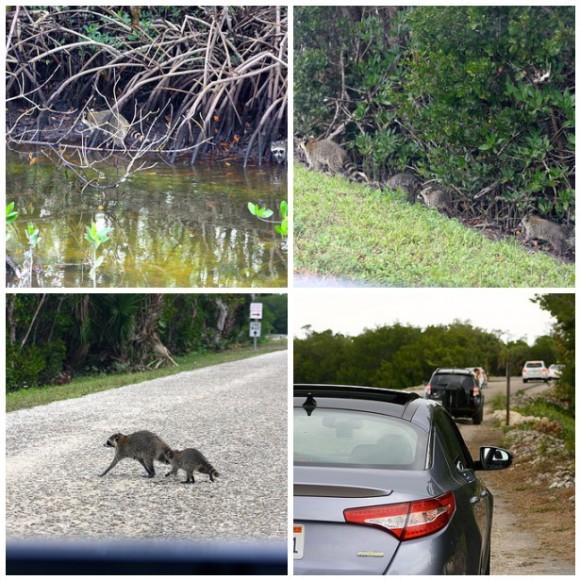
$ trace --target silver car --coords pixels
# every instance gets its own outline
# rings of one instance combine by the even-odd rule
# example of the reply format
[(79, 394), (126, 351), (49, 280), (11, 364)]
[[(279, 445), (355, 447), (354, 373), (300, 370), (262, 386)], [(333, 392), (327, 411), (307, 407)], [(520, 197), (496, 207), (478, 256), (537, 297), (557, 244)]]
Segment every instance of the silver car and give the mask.
[(561, 375), (564, 368), (564, 365), (560, 364), (553, 364), (548, 367), (549, 374), (549, 379), (552, 380), (557, 380), (561, 378)]
[(421, 398), (415, 393), (364, 387), (320, 385), (295, 385), (294, 390), (294, 574), (363, 575), (490, 574), (492, 495), (475, 473), (479, 469), (506, 469), (513, 459), (508, 451), (493, 447), (482, 447), (477, 461), (473, 460), (453, 420), (441, 405)]

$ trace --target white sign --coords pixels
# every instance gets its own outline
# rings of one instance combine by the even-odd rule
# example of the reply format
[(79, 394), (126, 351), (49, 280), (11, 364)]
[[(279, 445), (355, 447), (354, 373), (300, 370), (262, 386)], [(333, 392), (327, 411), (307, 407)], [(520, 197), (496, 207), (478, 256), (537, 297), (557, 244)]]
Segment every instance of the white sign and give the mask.
[(261, 322), (257, 321), (251, 321), (250, 323), (249, 336), (252, 337), (256, 338), (261, 336)]
[(250, 306), (250, 318), (253, 319), (262, 319), (263, 305), (262, 303), (251, 303)]

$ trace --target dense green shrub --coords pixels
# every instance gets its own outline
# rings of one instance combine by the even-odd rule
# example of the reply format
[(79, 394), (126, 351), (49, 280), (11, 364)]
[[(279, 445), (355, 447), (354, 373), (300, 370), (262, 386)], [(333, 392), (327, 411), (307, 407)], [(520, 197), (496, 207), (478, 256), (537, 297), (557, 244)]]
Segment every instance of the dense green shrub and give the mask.
[(555, 346), (558, 356), (558, 362), (565, 365), (560, 379), (557, 383), (558, 395), (568, 400), (570, 414), (575, 416), (575, 383), (576, 377), (575, 366), (576, 362), (575, 349), (575, 294), (569, 293), (538, 295), (535, 300), (541, 308), (549, 312), (557, 320), (554, 328)]
[(287, 295), (213, 294), (101, 294), (20, 294), (7, 296), (7, 344), (6, 385), (8, 391), (67, 381), (78, 375), (138, 371), (150, 366), (173, 365), (177, 356), (194, 352), (217, 351), (241, 345), (246, 346), (251, 342), (248, 333), (250, 302), (254, 300), (264, 302), (264, 336), (274, 327), (280, 332), (287, 327)]
[(377, 8), (301, 7), (296, 17), (295, 78), (296, 131), (302, 134), (327, 135), (339, 131), (339, 141), (353, 144), (363, 158), (365, 171), (380, 180), (396, 172), (411, 168), (426, 180), (434, 180), (456, 192), (467, 215), (485, 215), (509, 228), (516, 226), (523, 214), (531, 210), (561, 221), (572, 221), (574, 198), (574, 38), (574, 7), (443, 7)]
[(62, 340), (57, 340), (40, 346), (33, 344), (22, 349), (14, 345), (7, 345), (6, 372), (7, 391), (14, 391), (24, 388), (38, 387), (55, 382), (64, 367), (66, 354), (66, 346)]

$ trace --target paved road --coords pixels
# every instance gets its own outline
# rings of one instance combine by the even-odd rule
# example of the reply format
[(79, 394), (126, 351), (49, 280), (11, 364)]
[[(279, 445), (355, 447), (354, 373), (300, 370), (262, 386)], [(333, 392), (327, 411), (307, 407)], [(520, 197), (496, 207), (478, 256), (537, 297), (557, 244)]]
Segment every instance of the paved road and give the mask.
[[(36, 408), (9, 413), (6, 419), (6, 516), (7, 538), (71, 537), (183, 539), (210, 540), (287, 540), (288, 449), (287, 444), (287, 351), (282, 351), (177, 375)], [(152, 479), (143, 479), (144, 469), (134, 460), (124, 459), (105, 477), (98, 476), (111, 462), (114, 451), (102, 445), (110, 435), (117, 432), (129, 433), (146, 428), (157, 433), (173, 448), (199, 447), (222, 476), (212, 484), (205, 475), (198, 475), (195, 485), (182, 485), (183, 471), (176, 477), (163, 477), (168, 467), (156, 463), (157, 475)]]
[(294, 273), (293, 276), (293, 282), (295, 287), (300, 288), (341, 288), (384, 287), (384, 284), (379, 283), (333, 276), (321, 276), (316, 274)]
[[(517, 392), (524, 391), (528, 394), (540, 393), (554, 386), (550, 383), (545, 383), (542, 381), (535, 381), (524, 384), (521, 376), (511, 377), (510, 384), (510, 393), (512, 398)], [(505, 378), (493, 377), (489, 383), (487, 388), (483, 391), (486, 398), (486, 404), (491, 402), (492, 398), (498, 394), (507, 394), (506, 380)]]
[[(542, 381), (535, 381), (524, 384), (521, 376), (511, 377), (510, 386), (510, 394), (512, 398), (518, 391), (525, 391), (530, 394), (542, 392), (552, 387), (551, 383), (546, 384)], [(488, 385), (483, 391), (485, 397), (486, 405), (489, 405), (494, 397), (499, 394), (507, 394), (506, 377), (490, 377)], [(405, 390), (416, 392), (423, 397), (425, 388), (424, 386), (418, 386)]]

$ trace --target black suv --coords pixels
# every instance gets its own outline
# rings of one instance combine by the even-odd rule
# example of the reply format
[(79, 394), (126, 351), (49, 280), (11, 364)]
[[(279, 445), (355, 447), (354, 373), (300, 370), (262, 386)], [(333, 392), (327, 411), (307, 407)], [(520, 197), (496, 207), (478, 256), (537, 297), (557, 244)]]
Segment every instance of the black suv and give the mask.
[(483, 419), (484, 398), (474, 373), (465, 369), (455, 369), (443, 368), (435, 371), (425, 389), (425, 398), (437, 401), (454, 417), (470, 417), (475, 425), (480, 425)]

